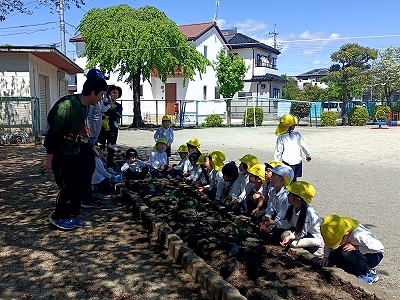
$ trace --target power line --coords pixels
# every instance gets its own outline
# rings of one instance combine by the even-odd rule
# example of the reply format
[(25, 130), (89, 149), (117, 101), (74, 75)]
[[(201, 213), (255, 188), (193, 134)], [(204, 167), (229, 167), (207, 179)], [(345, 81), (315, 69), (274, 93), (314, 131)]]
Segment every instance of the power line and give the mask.
[(0, 30), (12, 29), (21, 28), (29, 27), (40, 26), (49, 24), (53, 23), (57, 23), (55, 22), (48, 22), (44, 23), (34, 24), (28, 25), (24, 25), (9, 27), (4, 27), (0, 28)]
[(32, 34), (37, 32), (46, 31), (49, 29), (55, 29), (53, 28), (44, 28), (46, 29), (41, 29), (35, 30), (31, 32), (26, 32), (14, 33), (4, 34), (0, 34), (0, 36), (8, 36), (13, 35), (28, 34)]

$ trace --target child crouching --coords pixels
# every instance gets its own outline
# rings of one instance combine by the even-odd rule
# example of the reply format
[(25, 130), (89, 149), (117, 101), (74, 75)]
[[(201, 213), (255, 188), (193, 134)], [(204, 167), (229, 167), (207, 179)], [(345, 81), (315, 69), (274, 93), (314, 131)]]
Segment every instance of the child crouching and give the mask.
[(152, 152), (149, 157), (149, 166), (150, 172), (153, 178), (160, 178), (167, 177), (169, 170), (167, 156), (166, 151), (165, 153), (167, 146), (167, 141), (163, 138), (159, 138), (156, 143), (154, 147)]
[(148, 167), (142, 160), (138, 159), (138, 154), (136, 150), (131, 148), (126, 151), (126, 156), (127, 160), (125, 164), (121, 167), (121, 171), (123, 172), (124, 176), (127, 180), (133, 180), (144, 179), (148, 173), (149, 172), (149, 168)]

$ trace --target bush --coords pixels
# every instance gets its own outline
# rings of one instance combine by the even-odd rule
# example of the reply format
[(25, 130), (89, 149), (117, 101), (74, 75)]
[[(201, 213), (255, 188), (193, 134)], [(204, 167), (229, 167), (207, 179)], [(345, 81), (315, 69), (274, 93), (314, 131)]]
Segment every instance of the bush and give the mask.
[[(389, 106), (383, 105), (377, 105), (373, 107), (373, 111), (372, 114), (373, 121), (383, 121), (385, 122), (390, 119), (390, 114), (391, 110)], [(376, 118), (378, 110), (379, 111), (380, 111), (383, 110), (386, 115), (386, 119), (384, 120), (377, 120)], [(379, 116), (382, 114), (378, 114)]]
[[(247, 108), (247, 119), (246, 116), (246, 112), (244, 115), (243, 120), (243, 124), (244, 126), (246, 120), (246, 126), (254, 126), (254, 110), (251, 106), (251, 108)], [(261, 126), (263, 121), (263, 113), (264, 115), (262, 108), (258, 107), (256, 107), (255, 110), (256, 120), (256, 124), (257, 126)]]
[(310, 103), (292, 102), (291, 106), (291, 110), (290, 113), (297, 118), (298, 122), (303, 118), (309, 116), (311, 104)]
[(349, 110), (348, 117), (348, 123), (349, 125), (358, 126), (365, 126), (368, 120), (369, 116), (368, 111), (366, 108), (362, 107), (354, 107)]
[(337, 125), (336, 120), (337, 122), (338, 115), (336, 112), (332, 111), (324, 111), (326, 112), (322, 112), (321, 115), (320, 119), (321, 121), (321, 126), (335, 126)]
[(223, 118), (216, 114), (211, 114), (205, 118), (205, 127), (221, 127), (223, 122)]

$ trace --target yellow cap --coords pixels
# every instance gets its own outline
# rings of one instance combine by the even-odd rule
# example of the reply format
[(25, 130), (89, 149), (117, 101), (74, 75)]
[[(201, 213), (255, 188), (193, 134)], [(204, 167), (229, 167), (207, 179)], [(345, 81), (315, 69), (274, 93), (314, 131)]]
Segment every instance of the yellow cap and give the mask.
[(197, 164), (200, 165), (204, 164), (204, 160), (207, 155), (208, 157), (208, 153), (205, 153), (201, 154), (197, 161)]
[(327, 215), (323, 220), (320, 229), (322, 235), (325, 243), (327, 247), (334, 249), (338, 247), (342, 241), (343, 237), (347, 232), (351, 232), (359, 226), (359, 221), (345, 217), (337, 215)]
[(255, 165), (248, 169), (248, 173), (249, 173), (255, 176), (260, 178), (264, 184), (265, 180), (265, 166), (262, 164), (255, 164)]
[(162, 117), (162, 121), (172, 121), (172, 120), (171, 116), (167, 115), (165, 115)]
[(192, 139), (188, 142), (187, 143), (188, 146), (200, 147), (200, 141), (198, 139), (194, 138)]
[(296, 124), (296, 120), (294, 116), (290, 114), (285, 114), (280, 118), (280, 122), (277, 128), (276, 127), (275, 135), (278, 136), (279, 136), (286, 132), (289, 128), (291, 126), (295, 124)]
[(316, 193), (316, 192), (315, 188), (310, 184), (304, 181), (297, 181), (288, 186), (286, 186), (286, 189), (291, 193), (301, 197), (302, 198), (309, 204), (312, 202), (312, 197), (314, 197)]
[(212, 159), (212, 163), (213, 169), (217, 171), (221, 171), (224, 165), (224, 162), (226, 158), (226, 155), (220, 150), (215, 150), (209, 154)]
[(187, 145), (184, 144), (182, 145), (178, 148), (178, 153), (183, 153), (181, 152), (188, 153), (188, 149)]
[(280, 161), (271, 161), (269, 162), (265, 162), (265, 166), (268, 167), (274, 168), (279, 165), (282, 165), (282, 162)]
[(166, 139), (162, 138), (158, 138), (160, 139), (157, 139), (155, 146), (153, 148), (155, 151), (157, 148), (157, 144), (159, 143), (163, 143), (167, 145), (168, 145)]
[(240, 161), (247, 164), (248, 168), (249, 169), (260, 162), (258, 160), (254, 155), (248, 154), (246, 155), (245, 155), (241, 158), (239, 158), (239, 162)]

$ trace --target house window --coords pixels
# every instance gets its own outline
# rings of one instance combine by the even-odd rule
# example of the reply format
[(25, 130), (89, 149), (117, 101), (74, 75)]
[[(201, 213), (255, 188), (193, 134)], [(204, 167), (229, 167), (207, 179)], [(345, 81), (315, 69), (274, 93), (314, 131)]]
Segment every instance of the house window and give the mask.
[(207, 58), (207, 48), (209, 47), (205, 46), (204, 47), (203, 51), (204, 50), (203, 56), (204, 55), (205, 58)]
[(207, 86), (203, 86), (203, 100), (207, 100)]
[(215, 99), (220, 99), (220, 95), (218, 91), (218, 87), (215, 87)]
[(400, 95), (394, 95), (393, 97), (393, 101), (396, 102), (400, 100)]
[(257, 61), (256, 66), (261, 67), (270, 67), (270, 57), (269, 55), (265, 55), (257, 54)]
[(241, 98), (252, 97), (252, 92), (238, 92), (238, 97)]
[(272, 63), (271, 61), (272, 67), (273, 69), (277, 69), (277, 58), (273, 57), (272, 58)]
[(273, 91), (273, 98), (280, 98), (280, 89), (276, 88), (274, 88)]

